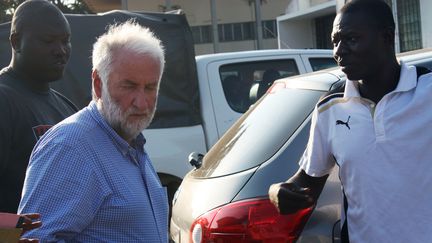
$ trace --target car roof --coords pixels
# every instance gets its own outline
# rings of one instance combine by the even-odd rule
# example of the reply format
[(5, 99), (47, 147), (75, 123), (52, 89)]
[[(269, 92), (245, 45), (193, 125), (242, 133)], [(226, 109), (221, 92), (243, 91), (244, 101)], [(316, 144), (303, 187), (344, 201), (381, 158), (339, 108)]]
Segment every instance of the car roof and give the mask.
[(406, 52), (400, 53), (396, 56), (398, 56), (398, 59), (402, 59), (406, 61), (421, 59), (426, 58), (431, 58), (432, 56), (432, 48), (427, 48), (423, 49), (420, 49)]
[(215, 60), (220, 60), (220, 57), (229, 58), (233, 58), (252, 57), (252, 56), (256, 57), (273, 56), (285, 55), (314, 54), (321, 54), (332, 55), (332, 50), (326, 49), (267, 49), (265, 50), (256, 50), (246, 51), (228, 52), (212, 54), (198, 55), (196, 56), (196, 60), (206, 60), (209, 62)]
[(319, 71), (304, 74), (291, 77), (288, 77), (276, 80), (274, 83), (284, 83), (286, 88), (303, 89), (315, 90), (328, 91), (333, 84), (339, 81), (344, 80), (345, 74), (337, 67), (333, 67), (335, 68), (331, 68)]

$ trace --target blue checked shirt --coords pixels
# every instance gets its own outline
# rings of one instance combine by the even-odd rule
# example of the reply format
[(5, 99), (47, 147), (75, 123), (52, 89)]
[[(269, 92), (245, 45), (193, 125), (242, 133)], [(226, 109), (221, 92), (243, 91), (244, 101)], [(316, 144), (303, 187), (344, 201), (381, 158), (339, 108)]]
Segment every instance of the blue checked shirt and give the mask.
[(87, 107), (50, 129), (35, 146), (31, 156), (23, 190), (23, 195), (19, 208), (19, 213), (37, 212), (42, 214), (43, 227), (31, 231), (23, 236), (30, 238), (38, 238), (43, 242), (59, 241), (64, 242), (168, 242), (168, 205), (166, 191), (161, 185), (156, 173), (144, 148), (145, 139), (141, 134), (135, 139), (135, 143), (131, 146), (114, 131), (106, 122), (100, 114), (95, 103), (91, 102)]

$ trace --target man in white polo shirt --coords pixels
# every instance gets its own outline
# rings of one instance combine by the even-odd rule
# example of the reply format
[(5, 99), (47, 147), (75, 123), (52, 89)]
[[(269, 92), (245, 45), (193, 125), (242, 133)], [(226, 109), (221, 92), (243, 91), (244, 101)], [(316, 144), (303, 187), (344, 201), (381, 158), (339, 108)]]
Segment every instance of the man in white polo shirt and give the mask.
[(343, 242), (432, 242), (432, 134), (429, 130), (432, 126), (432, 74), (397, 61), (394, 49), (395, 26), (391, 10), (387, 4), (380, 0), (354, 0), (347, 3), (336, 17), (333, 25), (332, 40), (334, 47), (334, 56), (348, 79), (344, 86), (323, 98), (317, 105), (313, 115), (309, 143), (300, 162), (300, 170), (286, 182), (272, 185), (269, 190), (269, 197), (282, 214), (290, 213), (302, 208), (314, 205), (333, 166), (338, 165), (344, 196), (341, 237)]

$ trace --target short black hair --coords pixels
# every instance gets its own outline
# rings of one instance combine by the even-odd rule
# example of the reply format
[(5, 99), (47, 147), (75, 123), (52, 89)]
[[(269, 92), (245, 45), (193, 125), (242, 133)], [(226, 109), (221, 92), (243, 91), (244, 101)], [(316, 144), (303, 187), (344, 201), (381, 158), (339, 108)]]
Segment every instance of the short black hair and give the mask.
[(42, 16), (47, 13), (45, 11), (50, 11), (58, 13), (59, 15), (62, 14), (60, 10), (57, 6), (46, 0), (27, 0), (19, 5), (15, 11), (11, 23), (11, 33), (18, 33), (22, 31), (27, 26), (31, 23), (38, 20)]
[(395, 24), (392, 11), (390, 7), (387, 3), (382, 0), (352, 0), (348, 2), (341, 8), (340, 13), (360, 13), (364, 14), (369, 17), (373, 21), (373, 25), (380, 29), (389, 29), (395, 32)]

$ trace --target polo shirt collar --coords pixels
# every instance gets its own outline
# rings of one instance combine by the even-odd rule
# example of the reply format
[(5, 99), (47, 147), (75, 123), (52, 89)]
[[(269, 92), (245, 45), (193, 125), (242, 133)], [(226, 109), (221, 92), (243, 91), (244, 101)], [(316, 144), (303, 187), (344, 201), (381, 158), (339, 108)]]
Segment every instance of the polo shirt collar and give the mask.
[[(397, 86), (395, 90), (391, 91), (394, 92), (401, 92), (408, 91), (416, 87), (417, 84), (416, 71), (415, 67), (406, 65), (405, 63), (401, 61), (400, 63), (401, 65), (401, 69), (400, 78)], [(347, 79), (346, 82), (344, 94), (344, 98), (361, 97), (359, 92), (358, 85), (358, 81), (352, 80)]]
[(107, 134), (112, 140), (119, 150), (124, 156), (128, 156), (129, 152), (130, 152), (131, 148), (137, 149), (140, 152), (144, 152), (144, 146), (146, 142), (146, 140), (141, 132), (134, 140), (133, 143), (133, 147), (125, 140), (117, 134), (117, 132), (109, 125), (105, 119), (100, 113), (97, 107), (97, 105), (95, 101), (91, 101), (88, 107), (93, 117), (99, 125)]
[(409, 66), (405, 64), (405, 63), (401, 61), (401, 70), (399, 82), (396, 88), (393, 92), (401, 92), (408, 91), (416, 87), (417, 85), (417, 75), (415, 66)]

